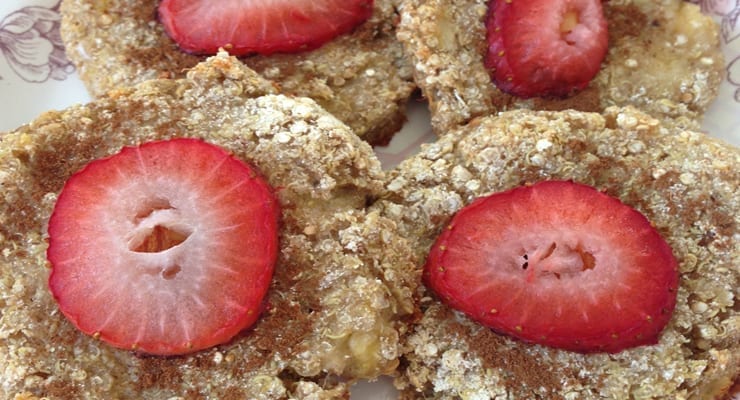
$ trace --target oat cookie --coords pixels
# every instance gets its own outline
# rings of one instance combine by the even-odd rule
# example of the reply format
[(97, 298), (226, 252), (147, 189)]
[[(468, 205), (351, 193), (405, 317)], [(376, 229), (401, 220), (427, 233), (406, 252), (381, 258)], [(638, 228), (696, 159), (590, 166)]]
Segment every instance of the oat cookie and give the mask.
[(603, 2), (609, 30), (609, 49), (600, 71), (586, 89), (567, 99), (519, 99), (503, 93), (494, 86), (485, 67), (487, 0), (405, 0), (402, 6), (398, 35), (414, 65), (415, 80), (430, 103), (433, 128), (439, 135), (476, 117), (514, 108), (553, 110), (573, 109), (599, 112), (610, 106), (633, 105), (657, 117), (673, 120), (680, 126), (696, 128), (704, 112), (716, 95), (723, 73), (722, 53), (719, 47), (719, 27), (710, 17), (702, 15), (697, 5), (678, 0), (624, 0)]
[(737, 245), (740, 208), (740, 150), (703, 134), (664, 126), (660, 122), (632, 108), (611, 108), (602, 113), (515, 110), (473, 120), (468, 126), (450, 132), (389, 173), (386, 196), (372, 206), (398, 223), (403, 236), (415, 241), (415, 259), (420, 269), (434, 240), (456, 211), (480, 196), (547, 179), (571, 179), (605, 191), (644, 214), (667, 241), (679, 263), (680, 281), (675, 312), (656, 345), (639, 347), (612, 354), (582, 354), (523, 343), (501, 336), (443, 305), (427, 290), (421, 299), (422, 316), (406, 338), (400, 378), (396, 382), (406, 398), (449, 399), (525, 398), (530, 399), (720, 399), (740, 375), (740, 314), (736, 305), (740, 278), (740, 249)]
[[(183, 79), (150, 81), (114, 92), (87, 105), (45, 113), (32, 123), (0, 136), (0, 187), (0, 346), (0, 398), (32, 399), (199, 398), (240, 399), (315, 399), (346, 398), (353, 379), (392, 372), (398, 364), (399, 340), (405, 329), (404, 316), (414, 312), (413, 288), (418, 279), (408, 257), (407, 242), (397, 235), (394, 222), (365, 208), (368, 201), (381, 193), (383, 174), (370, 146), (311, 100), (274, 94), (274, 86), (224, 52), (196, 66)], [(269, 305), (254, 328), (237, 336), (232, 342), (187, 356), (169, 357), (144, 356), (114, 348), (76, 330), (59, 311), (46, 285), (46, 222), (65, 179), (89, 161), (115, 153), (122, 147), (171, 137), (197, 137), (220, 146), (255, 166), (274, 188), (283, 211), (278, 262), (267, 300)]]
[[(400, 43), (395, 38), (395, 23), (398, 19), (394, 0), (379, 0), (374, 2), (374, 15), (350, 34), (340, 36), (318, 49), (304, 53), (245, 57), (243, 61), (268, 78), (278, 83), (282, 93), (310, 97), (352, 128), (358, 135), (372, 144), (384, 144), (401, 127), (405, 119), (405, 104), (415, 87), (412, 81), (410, 64), (404, 57)], [(78, 69), (80, 77), (94, 96), (99, 96), (116, 87), (131, 85), (148, 79), (182, 77), (185, 70), (206, 58), (183, 53), (165, 33), (157, 18), (157, 0), (64, 0), (61, 4), (62, 21), (61, 30), (67, 53)]]

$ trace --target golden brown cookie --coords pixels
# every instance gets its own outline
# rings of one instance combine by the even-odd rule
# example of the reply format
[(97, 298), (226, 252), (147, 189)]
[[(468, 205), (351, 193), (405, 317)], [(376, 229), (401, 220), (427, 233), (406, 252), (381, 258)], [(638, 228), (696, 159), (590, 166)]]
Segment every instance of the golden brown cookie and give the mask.
[(434, 240), (457, 211), (480, 196), (547, 179), (573, 180), (593, 186), (643, 213), (667, 241), (679, 263), (680, 283), (674, 314), (656, 345), (637, 347), (614, 354), (582, 354), (525, 343), (499, 335), (442, 304), (430, 290), (421, 299), (422, 316), (406, 338), (398, 384), (406, 398), (445, 399), (463, 398), (596, 399), (658, 398), (663, 399), (720, 399), (740, 375), (740, 316), (737, 305), (737, 289), (740, 282), (740, 249), (737, 245), (740, 208), (740, 150), (703, 134), (664, 125), (634, 108), (611, 108), (602, 114), (573, 111), (556, 112), (516, 110), (474, 120), (469, 125), (450, 132), (389, 173), (386, 196), (372, 206), (398, 223), (402, 236), (414, 241), (416, 262), (420, 269)]
[[(372, 144), (385, 144), (405, 121), (405, 104), (415, 87), (412, 81), (410, 65), (404, 57), (400, 43), (395, 39), (395, 23), (398, 18), (393, 0), (374, 1), (374, 11), (371, 18), (352, 32), (338, 37), (318, 49), (301, 53), (246, 57), (242, 60), (252, 68), (279, 84), (281, 93), (310, 97), (352, 128), (361, 137)], [(67, 53), (78, 69), (80, 77), (94, 96), (99, 96), (116, 87), (127, 86), (150, 79), (182, 77), (185, 71), (206, 57), (186, 54), (167, 36), (157, 18), (157, 0), (113, 0), (104, 2), (91, 0), (64, 0), (61, 4), (62, 21), (61, 30)]]
[(719, 27), (710, 17), (702, 15), (698, 6), (679, 0), (646, 1), (642, 0), (608, 1), (603, 3), (609, 31), (609, 49), (600, 71), (586, 89), (566, 99), (533, 98), (524, 100), (504, 93), (494, 86), (485, 67), (487, 0), (405, 0), (402, 6), (398, 35), (414, 65), (415, 80), (429, 102), (435, 133), (442, 134), (477, 117), (509, 109), (521, 108), (547, 110), (571, 109), (599, 112), (610, 106), (634, 106), (656, 117), (674, 120), (680, 126), (697, 128), (703, 114), (716, 95), (722, 76), (724, 63), (719, 45)]
[[(129, 398), (146, 399), (189, 398), (316, 399), (347, 398), (349, 385), (357, 378), (369, 378), (394, 371), (398, 363), (399, 339), (407, 325), (401, 320), (414, 311), (413, 289), (418, 279), (408, 257), (408, 243), (397, 235), (394, 222), (376, 212), (366, 212), (367, 202), (381, 193), (384, 175), (370, 146), (312, 100), (275, 95), (274, 86), (224, 53), (195, 66), (183, 79), (150, 81), (116, 91), (89, 104), (46, 113), (36, 120), (2, 136), (0, 144), (0, 187), (0, 248), (0, 398), (99, 399)], [(75, 329), (61, 314), (47, 286), (46, 224), (58, 193), (69, 176), (90, 161), (115, 153), (122, 147), (172, 137), (196, 137), (220, 146), (257, 168), (275, 190), (282, 210), (279, 255), (267, 300), (268, 307), (255, 326), (224, 345), (184, 356), (170, 357), (145, 356), (112, 347)]]

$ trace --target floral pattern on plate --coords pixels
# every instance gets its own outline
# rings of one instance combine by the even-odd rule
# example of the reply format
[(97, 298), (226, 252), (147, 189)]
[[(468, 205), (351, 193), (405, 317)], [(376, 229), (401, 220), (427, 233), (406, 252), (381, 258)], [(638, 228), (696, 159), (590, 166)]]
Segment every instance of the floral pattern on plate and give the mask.
[(73, 64), (67, 59), (59, 31), (60, 21), (60, 15), (58, 11), (59, 1), (52, 8), (33, 6), (24, 7), (4, 17), (0, 22), (0, 50), (13, 70), (24, 82), (44, 82), (49, 79), (64, 80), (75, 71)]

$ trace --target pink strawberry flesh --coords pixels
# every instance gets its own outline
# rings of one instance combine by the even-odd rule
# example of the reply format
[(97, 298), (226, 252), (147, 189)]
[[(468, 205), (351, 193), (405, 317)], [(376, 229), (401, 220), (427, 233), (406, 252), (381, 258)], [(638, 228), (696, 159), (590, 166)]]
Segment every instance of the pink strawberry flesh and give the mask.
[(373, 0), (223, 0), (216, 2), (205, 0), (162, 0), (159, 5), (159, 17), (167, 33), (185, 52), (197, 54), (214, 54), (222, 47), (233, 55), (243, 55), (257, 53), (266, 55), (278, 52), (296, 52), (314, 49), (342, 34), (348, 33), (371, 16), (373, 11)]
[(49, 242), (47, 256), (52, 268), (49, 280), (49, 287), (62, 312), (79, 330), (121, 348), (159, 355), (172, 355), (192, 352), (227, 342), (239, 332), (255, 323), (270, 283), (277, 255), (279, 207), (268, 184), (253, 168), (218, 147), (196, 139), (172, 139), (123, 148), (118, 154), (91, 162), (67, 181), (57, 200), (48, 226)]
[(588, 186), (568, 181), (544, 181), (533, 185), (517, 188), (478, 199), (457, 213), (431, 249), (424, 271), (425, 282), (443, 301), (493, 330), (529, 342), (580, 352), (616, 352), (636, 346), (656, 343), (675, 306), (678, 281), (677, 263), (669, 246), (647, 219), (637, 211), (615, 199)]
[(484, 62), (494, 83), (500, 90), (522, 98), (539, 97), (563, 97), (585, 88), (598, 72), (608, 49), (608, 31), (600, 0), (533, 0), (523, 1), (491, 0), (486, 24), (488, 48)]

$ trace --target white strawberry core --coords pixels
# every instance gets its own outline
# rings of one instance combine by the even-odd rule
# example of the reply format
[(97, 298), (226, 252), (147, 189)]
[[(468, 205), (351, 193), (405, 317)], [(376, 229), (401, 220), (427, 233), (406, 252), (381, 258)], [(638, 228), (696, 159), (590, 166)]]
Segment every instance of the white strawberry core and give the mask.
[(559, 280), (563, 274), (576, 273), (595, 268), (595, 260), (593, 255), (579, 246), (572, 247), (565, 245), (558, 246), (555, 241), (551, 245), (539, 247), (532, 252), (524, 255), (525, 260), (522, 266), (525, 270), (526, 268), (530, 274), (541, 273), (547, 273), (554, 274)]
[[(591, 293), (587, 297), (597, 300), (593, 295), (601, 292), (600, 288), (619, 278), (626, 270), (616, 267), (622, 254), (620, 250), (609, 245), (609, 241), (614, 239), (606, 232), (584, 236), (579, 226), (574, 233), (564, 229), (553, 229), (553, 225), (534, 222), (531, 226), (526, 227), (528, 234), (522, 236), (518, 229), (504, 235), (508, 237), (499, 243), (496, 250), (488, 253), (491, 279), (495, 281), (502, 279), (511, 282), (524, 282), (537, 285), (542, 292), (549, 290), (561, 291), (567, 288), (585, 293)], [(499, 268), (503, 265), (508, 268)]]
[(144, 215), (137, 215), (134, 220), (135, 226), (130, 238), (128, 240), (130, 250), (141, 252), (158, 252), (166, 250), (183, 242), (192, 232), (192, 227), (182, 223), (183, 218), (180, 212), (168, 204), (162, 208), (153, 207)]
[[(139, 253), (160, 253), (181, 245), (193, 232), (193, 228), (182, 222), (185, 218), (165, 200), (155, 200), (152, 204), (146, 205), (149, 210), (136, 216), (132, 233), (127, 241), (129, 250)], [(164, 263), (157, 272), (166, 280), (174, 279), (183, 269), (179, 264), (163, 260)]]
[(566, 34), (571, 33), (575, 27), (579, 24), (579, 16), (577, 12), (571, 10), (571, 11), (566, 12), (560, 25), (560, 29), (561, 33)]
[(562, 15), (559, 27), (559, 31), (562, 39), (567, 45), (581, 47), (591, 42), (599, 30), (599, 26), (598, 22), (602, 18), (599, 8), (591, 4), (574, 4), (572, 8), (566, 9)]

